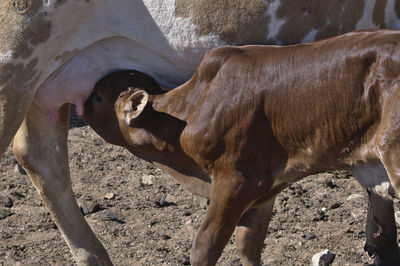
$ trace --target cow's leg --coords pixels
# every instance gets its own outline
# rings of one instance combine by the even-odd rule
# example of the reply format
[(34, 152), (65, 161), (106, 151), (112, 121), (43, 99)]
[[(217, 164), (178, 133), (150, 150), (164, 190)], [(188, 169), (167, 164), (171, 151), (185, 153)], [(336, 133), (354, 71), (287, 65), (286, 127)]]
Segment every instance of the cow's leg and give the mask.
[(275, 198), (273, 198), (261, 204), (246, 211), (242, 216), (240, 220), (236, 229), (236, 245), (238, 249), (242, 263), (242, 264), (246, 266), (251, 265), (261, 265), (261, 252), (264, 245), (264, 241), (267, 234), (269, 223), (272, 216), (273, 207)]
[[(376, 263), (380, 262), (384, 265), (399, 265), (400, 261), (400, 251), (397, 242), (397, 232), (394, 217), (393, 203), (390, 199), (385, 200), (378, 195), (371, 191), (369, 200), (371, 207), (368, 216), (367, 236), (368, 236), (366, 248), (376, 246), (376, 252), (377, 256)], [(398, 129), (393, 131), (389, 132), (382, 138), (380, 147), (378, 148), (380, 159), (389, 177), (390, 182), (399, 197), (400, 195), (400, 139), (398, 135), (400, 132)], [(395, 125), (391, 127), (391, 129), (395, 128), (399, 125)]]
[(224, 177), (216, 178), (212, 181), (212, 188), (210, 200), (210, 205), (205, 218), (200, 227), (194, 240), (190, 255), (191, 264), (196, 266), (203, 265), (215, 265), (223, 250), (227, 242), (231, 236), (244, 211), (251, 203), (254, 199), (253, 196), (257, 197), (251, 188), (246, 185), (242, 178), (228, 178)]
[(33, 91), (20, 90), (19, 88), (15, 88), (10, 86), (0, 86), (0, 161), (2, 156), (18, 129), (24, 118), (26, 112), (31, 101), (33, 97)]
[(54, 124), (50, 123), (46, 114), (40, 110), (36, 104), (32, 103), (24, 120), (14, 139), (14, 153), (17, 159), (26, 170), (41, 198), (45, 204), (67, 243), (78, 265), (111, 265), (111, 262), (103, 246), (98, 240), (86, 222), (76, 202), (72, 189), (69, 171), (67, 144), (67, 139), (69, 123), (69, 105), (65, 105), (61, 108), (60, 119)]
[(400, 250), (397, 244), (397, 232), (394, 217), (394, 213), (393, 202), (380, 196), (371, 190), (368, 190), (369, 200), (369, 205), (367, 218), (366, 233), (367, 240), (364, 248), (370, 256), (372, 255), (376, 255), (375, 261), (376, 265), (399, 265), (400, 259)]

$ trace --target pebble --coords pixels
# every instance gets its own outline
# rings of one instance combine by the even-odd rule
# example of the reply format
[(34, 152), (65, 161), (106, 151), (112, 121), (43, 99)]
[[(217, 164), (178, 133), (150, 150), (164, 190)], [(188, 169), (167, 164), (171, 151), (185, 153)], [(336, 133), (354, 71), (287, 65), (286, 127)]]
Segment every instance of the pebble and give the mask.
[(331, 253), (329, 250), (325, 250), (321, 252), (316, 254), (312, 257), (312, 262), (313, 266), (327, 266), (331, 264), (334, 260), (335, 258), (335, 254)]
[(238, 258), (233, 260), (232, 260), (229, 265), (232, 266), (241, 266), (242, 265), (240, 259)]
[(166, 195), (162, 195), (159, 201), (159, 205), (162, 206), (164, 206), (166, 202), (166, 198), (167, 196)]
[(353, 194), (349, 196), (348, 195), (347, 201), (348, 201), (361, 198), (362, 200), (364, 197), (365, 196), (358, 194)]
[(330, 207), (330, 209), (335, 209), (339, 208), (342, 204), (339, 202), (335, 202), (337, 203), (333, 203)]
[(108, 193), (103, 197), (106, 199), (110, 199), (108, 200), (114, 199), (116, 195), (114, 194), (116, 193), (110, 192)]
[(311, 240), (316, 238), (316, 236), (312, 233), (308, 233), (303, 236), (306, 240)]
[(395, 213), (394, 217), (395, 215), (395, 220), (398, 226), (400, 226), (400, 211), (395, 212)]
[(98, 217), (100, 220), (107, 221), (111, 221), (116, 220), (116, 216), (115, 213), (109, 210), (99, 213)]
[(152, 175), (143, 175), (141, 178), (141, 183), (144, 185), (153, 185), (154, 183), (153, 178), (154, 180), (154, 176)]
[(80, 207), (81, 211), (82, 212), (84, 216), (89, 214), (89, 210), (86, 204), (84, 203), (85, 202), (81, 203), (79, 207)]

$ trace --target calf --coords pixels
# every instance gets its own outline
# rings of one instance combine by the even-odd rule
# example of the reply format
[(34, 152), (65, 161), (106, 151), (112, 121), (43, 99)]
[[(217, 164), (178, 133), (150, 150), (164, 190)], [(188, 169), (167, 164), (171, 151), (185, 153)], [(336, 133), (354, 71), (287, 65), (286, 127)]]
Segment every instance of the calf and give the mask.
[[(311, 44), (283, 47), (254, 46), (218, 48), (208, 53), (195, 74), (187, 83), (167, 93), (156, 87), (151, 79), (138, 73), (122, 72), (113, 74), (99, 82), (85, 106), (85, 116), (90, 125), (107, 141), (126, 147), (133, 153), (160, 166), (175, 177), (192, 192), (211, 199), (210, 208), (194, 242), (191, 258), (192, 264), (197, 265), (215, 263), (233, 230), (237, 226), (236, 241), (243, 265), (260, 265), (260, 255), (272, 210), (273, 200), (277, 193), (291, 183), (305, 176), (328, 170), (349, 169), (365, 188), (369, 189), (371, 206), (367, 222), (368, 252), (374, 252), (385, 265), (396, 265), (400, 260), (391, 197), (395, 194), (390, 183), (398, 190), (398, 171), (393, 157), (399, 146), (398, 133), (398, 78), (400, 33), (390, 31), (368, 31), (349, 34)], [(135, 86), (120, 95), (115, 104), (120, 130), (112, 106), (120, 91), (131, 85)]]
[[(139, 89), (131, 89), (121, 94), (114, 105), (123, 137), (130, 146), (164, 162), (173, 161), (180, 168), (187, 163), (211, 176), (210, 207), (193, 243), (191, 261), (193, 265), (211, 265), (215, 264), (231, 234), (245, 212), (266, 202), (287, 186), (303, 177), (328, 170), (345, 169), (352, 171), (363, 186), (373, 189), (382, 196), (388, 198), (400, 193), (400, 164), (397, 158), (400, 151), (400, 33), (392, 31), (366, 31), (347, 34), (342, 36), (309, 44), (285, 47), (267, 46), (223, 47), (207, 53), (193, 77), (183, 85), (165, 94), (155, 95)], [(161, 126), (163, 131), (153, 130)]]

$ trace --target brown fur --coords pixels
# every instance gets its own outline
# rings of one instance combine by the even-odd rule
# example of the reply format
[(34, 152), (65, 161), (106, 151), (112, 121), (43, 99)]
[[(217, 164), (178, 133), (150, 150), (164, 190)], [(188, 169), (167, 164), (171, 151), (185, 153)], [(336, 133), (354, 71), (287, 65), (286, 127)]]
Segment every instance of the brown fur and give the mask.
[[(400, 65), (399, 49), (400, 33), (391, 31), (366, 31), (353, 33), (311, 44), (282, 47), (254, 46), (236, 47), (224, 47), (213, 50), (205, 56), (196, 73), (187, 83), (165, 94), (150, 96), (150, 101), (141, 114), (127, 125), (124, 121), (126, 111), (123, 107), (133, 94), (127, 94), (117, 100), (115, 106), (120, 128), (125, 139), (131, 147), (173, 161), (178, 167), (182, 157), (195, 160), (190, 167), (199, 167), (210, 176), (212, 182), (210, 207), (193, 244), (191, 259), (192, 265), (214, 265), (234, 229), (248, 209), (267, 199), (273, 199), (277, 193), (290, 183), (308, 175), (328, 170), (344, 168), (381, 161), (386, 167), (390, 180), (396, 191), (400, 192), (399, 166), (395, 159), (399, 151), (399, 136), (400, 109), (398, 105)], [(170, 128), (159, 135), (152, 134), (153, 120)], [(157, 111), (161, 112), (158, 118), (153, 117)], [(146, 116), (151, 112), (152, 121)], [(160, 145), (160, 141), (168, 142)]]

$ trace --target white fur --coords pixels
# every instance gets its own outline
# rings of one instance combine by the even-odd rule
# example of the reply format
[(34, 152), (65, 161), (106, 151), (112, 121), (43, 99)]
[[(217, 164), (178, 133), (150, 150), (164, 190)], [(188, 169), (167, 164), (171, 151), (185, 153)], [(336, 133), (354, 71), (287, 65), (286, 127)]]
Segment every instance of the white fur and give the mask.
[(349, 170), (354, 176), (361, 185), (365, 188), (370, 188), (374, 190), (378, 194), (385, 198), (392, 199), (393, 195), (393, 189), (386, 171), (382, 163), (378, 162), (375, 164), (360, 164), (349, 169)]
[(312, 29), (303, 39), (301, 42), (303, 43), (310, 42), (314, 41), (317, 33), (319, 32), (315, 29)]
[(373, 0), (364, 0), (364, 8), (362, 17), (359, 20), (356, 25), (356, 29), (364, 29), (375, 28), (377, 27), (374, 23), (372, 19), (373, 10), (375, 5), (375, 1)]
[(385, 22), (388, 27), (400, 29), (400, 19), (393, 10), (395, 9), (395, 2), (399, 0), (388, 0), (385, 11)]
[[(57, 110), (65, 102), (75, 103), (84, 102), (96, 82), (106, 74), (119, 69), (135, 69), (153, 76), (160, 85), (167, 88), (172, 88), (184, 82), (192, 75), (206, 51), (217, 46), (225, 44), (216, 35), (202, 36), (196, 36), (196, 27), (189, 18), (178, 18), (174, 16), (174, 1), (132, 1), (128, 0), (114, 1), (109, 0), (95, 1), (68, 1), (57, 7), (54, 1), (49, 0), (44, 7), (45, 11), (52, 10), (46, 17), (52, 22), (51, 37), (47, 42), (39, 44), (31, 58), (40, 58), (38, 69), (42, 70), (41, 75), (35, 97), (35, 101), (46, 111)], [(61, 60), (53, 59), (67, 53), (76, 55), (66, 63)]]
[(276, 13), (281, 3), (280, 0), (275, 0), (271, 2), (270, 2), (268, 7), (267, 14), (270, 18), (270, 23), (269, 21), (267, 40), (270, 39), (275, 40), (278, 35), (280, 32), (281, 27), (286, 23), (286, 19), (277, 18)]

